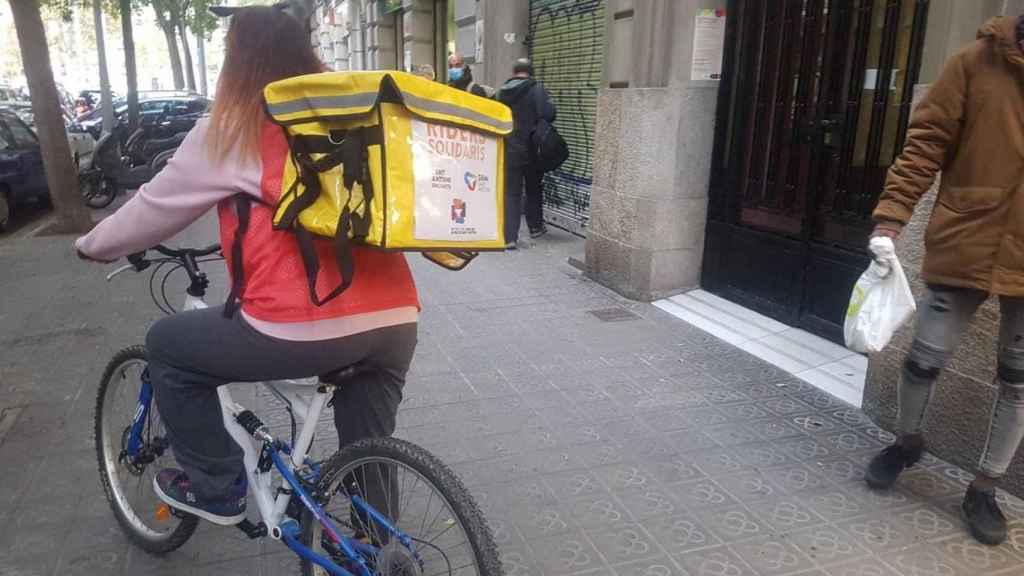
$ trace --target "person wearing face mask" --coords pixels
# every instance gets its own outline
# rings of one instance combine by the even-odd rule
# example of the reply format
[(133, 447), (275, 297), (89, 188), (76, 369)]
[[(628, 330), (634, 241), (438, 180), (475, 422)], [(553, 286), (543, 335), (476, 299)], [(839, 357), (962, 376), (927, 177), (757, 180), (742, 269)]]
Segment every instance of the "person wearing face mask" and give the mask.
[(474, 82), (471, 69), (466, 63), (462, 53), (455, 52), (448, 57), (448, 85), (481, 97), (490, 98), (494, 96), (494, 88)]

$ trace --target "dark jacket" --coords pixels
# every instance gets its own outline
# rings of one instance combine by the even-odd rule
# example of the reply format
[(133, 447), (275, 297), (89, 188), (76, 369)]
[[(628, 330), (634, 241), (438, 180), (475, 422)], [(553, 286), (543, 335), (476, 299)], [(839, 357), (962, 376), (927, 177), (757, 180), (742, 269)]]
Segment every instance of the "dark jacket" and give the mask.
[(457, 89), (470, 92), (471, 94), (482, 97), (489, 98), (492, 96), (488, 91), (486, 86), (476, 83), (473, 79), (471, 69), (466, 65), (463, 76), (458, 82), (453, 82), (449, 81), (448, 85)]
[(532, 142), (532, 135), (539, 122), (543, 120), (552, 124), (556, 117), (556, 109), (549, 95), (542, 85), (532, 78), (512, 77), (500, 89), (497, 98), (512, 110), (514, 125), (513, 133), (506, 139), (506, 161), (518, 165), (525, 165), (534, 161), (533, 154), (535, 147)]
[(1016, 43), (1015, 18), (997, 18), (987, 23), (978, 33), (978, 39), (953, 56), (912, 115), (902, 153), (891, 166), (883, 193), (874, 214), (875, 221), (905, 225), (921, 197), (930, 189), (938, 173), (943, 172), (936, 203), (925, 235), (926, 254), (922, 272), (925, 282), (976, 289), (1004, 296), (1024, 297), (1024, 122), (1024, 55)]

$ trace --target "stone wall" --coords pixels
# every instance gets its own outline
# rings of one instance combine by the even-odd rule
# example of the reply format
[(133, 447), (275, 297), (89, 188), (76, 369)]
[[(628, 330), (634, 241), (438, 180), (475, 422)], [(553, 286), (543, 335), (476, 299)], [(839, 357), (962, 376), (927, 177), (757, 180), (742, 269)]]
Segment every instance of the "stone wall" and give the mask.
[(593, 181), (586, 249), (586, 266), (589, 276), (631, 299), (649, 301), (698, 287), (703, 253), (718, 82), (689, 81), (694, 17), (699, 8), (716, 7), (716, 2), (704, 0), (646, 0), (642, 1), (615, 0), (606, 11), (608, 44), (603, 87), (599, 94), (594, 143)]

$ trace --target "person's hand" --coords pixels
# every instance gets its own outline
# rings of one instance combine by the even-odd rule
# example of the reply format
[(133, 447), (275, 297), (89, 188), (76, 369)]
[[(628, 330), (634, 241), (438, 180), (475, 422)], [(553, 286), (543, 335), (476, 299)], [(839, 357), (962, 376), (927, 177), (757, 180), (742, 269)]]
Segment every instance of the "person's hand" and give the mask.
[(103, 260), (92, 257), (85, 253), (81, 250), (75, 245), (73, 247), (76, 253), (77, 257), (81, 260), (88, 262), (108, 264), (116, 261), (113, 260)]

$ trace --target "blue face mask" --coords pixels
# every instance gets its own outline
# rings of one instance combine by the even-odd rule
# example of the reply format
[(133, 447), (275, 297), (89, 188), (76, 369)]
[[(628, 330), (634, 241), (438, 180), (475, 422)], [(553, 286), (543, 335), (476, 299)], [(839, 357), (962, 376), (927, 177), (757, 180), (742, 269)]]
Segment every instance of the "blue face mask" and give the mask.
[(449, 80), (453, 82), (457, 82), (461, 80), (464, 75), (464, 68), (449, 68), (448, 73)]

